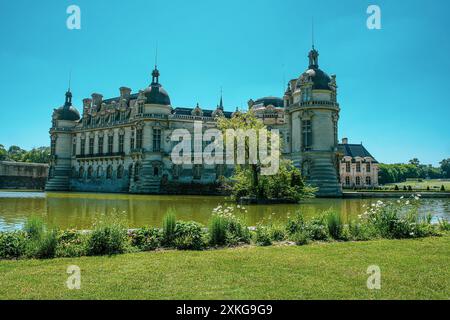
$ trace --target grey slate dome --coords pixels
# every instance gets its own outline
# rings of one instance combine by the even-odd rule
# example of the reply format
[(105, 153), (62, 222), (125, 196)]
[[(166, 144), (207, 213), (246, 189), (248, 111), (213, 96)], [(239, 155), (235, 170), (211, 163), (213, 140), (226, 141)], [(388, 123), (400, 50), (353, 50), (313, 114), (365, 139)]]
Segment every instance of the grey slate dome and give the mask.
[(159, 76), (160, 74), (158, 70), (155, 65), (155, 68), (152, 73), (152, 81), (151, 85), (144, 90), (144, 94), (146, 98), (146, 104), (150, 104), (169, 105), (171, 104), (170, 99), (170, 98), (167, 92), (159, 83)]
[(262, 104), (266, 107), (270, 105), (272, 105), (277, 108), (283, 108), (284, 106), (283, 99), (276, 97), (262, 97), (264, 98), (257, 99), (254, 103), (254, 105), (258, 105)]
[(65, 94), (66, 98), (65, 104), (54, 111), (54, 117), (57, 121), (58, 120), (77, 121), (80, 120), (80, 115), (78, 111), (75, 107), (72, 106), (72, 94), (69, 89)]
[(314, 69), (308, 69), (306, 72), (311, 78), (313, 82), (313, 89), (324, 90), (330, 90), (329, 84), (331, 81), (331, 79), (325, 72), (318, 68)]

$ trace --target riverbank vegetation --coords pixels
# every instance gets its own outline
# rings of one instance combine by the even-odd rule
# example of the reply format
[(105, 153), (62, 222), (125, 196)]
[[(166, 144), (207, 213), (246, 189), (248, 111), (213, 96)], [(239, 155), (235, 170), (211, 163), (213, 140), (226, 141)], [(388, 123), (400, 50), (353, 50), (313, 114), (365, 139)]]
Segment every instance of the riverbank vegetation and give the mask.
[(72, 257), (123, 254), (129, 252), (175, 249), (184, 250), (203, 250), (227, 246), (232, 247), (253, 244), (261, 246), (267, 246), (277, 243), (304, 245), (312, 242), (363, 241), (383, 238), (388, 239), (422, 238), (432, 236), (438, 236), (450, 231), (450, 224), (445, 219), (433, 224), (431, 216), (420, 217), (418, 213), (420, 196), (388, 202), (378, 201), (365, 209), (356, 220), (343, 221), (340, 215), (330, 210), (306, 221), (300, 211), (289, 217), (285, 224), (270, 218), (250, 228), (245, 223), (246, 208), (242, 206), (219, 206), (214, 209), (207, 227), (193, 221), (178, 221), (174, 212), (169, 212), (164, 218), (162, 229), (149, 226), (137, 229), (129, 230), (119, 216), (103, 217), (98, 220), (90, 231), (60, 230), (48, 226), (36, 218), (30, 218), (21, 231), (0, 233), (0, 259)]
[(41, 163), (49, 163), (50, 157), (50, 147), (42, 147), (34, 148), (28, 151), (23, 149), (18, 146), (12, 146), (7, 149), (0, 143), (0, 161), (14, 161), (18, 162)]

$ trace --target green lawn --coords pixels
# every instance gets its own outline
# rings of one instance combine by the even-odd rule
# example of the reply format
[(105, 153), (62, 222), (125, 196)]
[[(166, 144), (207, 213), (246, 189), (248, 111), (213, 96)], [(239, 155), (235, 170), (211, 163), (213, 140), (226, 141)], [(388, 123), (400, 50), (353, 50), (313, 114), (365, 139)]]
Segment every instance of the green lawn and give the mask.
[(446, 191), (450, 191), (450, 181), (442, 181), (438, 179), (430, 179), (432, 180), (413, 181), (409, 181), (398, 183), (387, 184), (384, 186), (395, 187), (396, 184), (399, 188), (403, 188), (403, 186), (407, 186), (406, 187), (410, 186), (414, 189), (419, 189), (426, 190), (427, 186), (429, 186), (431, 190), (440, 190), (440, 189), (443, 184), (446, 190)]
[[(443, 237), (414, 240), (385, 240), (364, 242), (330, 243), (318, 243), (306, 246), (247, 247), (196, 252), (167, 251), (127, 254), (110, 257), (90, 257), (44, 260), (0, 261), (0, 299), (450, 299), (450, 236)], [(71, 264), (81, 267), (81, 290), (68, 290), (64, 284), (67, 278), (66, 269)], [(381, 268), (381, 290), (367, 290), (367, 266), (376, 264)]]

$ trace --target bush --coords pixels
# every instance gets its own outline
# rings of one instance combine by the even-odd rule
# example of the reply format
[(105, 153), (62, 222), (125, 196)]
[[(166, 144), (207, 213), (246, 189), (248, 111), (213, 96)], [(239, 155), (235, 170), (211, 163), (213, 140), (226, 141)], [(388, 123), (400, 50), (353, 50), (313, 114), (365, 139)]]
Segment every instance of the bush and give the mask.
[(284, 226), (280, 224), (273, 224), (273, 223), (268, 226), (271, 239), (274, 241), (282, 241), (286, 239), (286, 231)]
[(312, 218), (306, 225), (306, 230), (308, 233), (311, 240), (324, 241), (328, 240), (329, 237), (328, 230), (327, 222), (325, 220), (326, 216), (322, 215), (321, 217)]
[(86, 255), (86, 235), (72, 229), (73, 230), (66, 230), (58, 232), (57, 242), (58, 242), (56, 250), (56, 257), (78, 257)]
[(301, 231), (304, 231), (306, 227), (306, 223), (305, 223), (303, 215), (298, 211), (297, 211), (294, 216), (289, 218), (286, 225), (286, 230), (288, 234), (289, 235), (293, 235)]
[(247, 226), (241, 219), (234, 214), (235, 211), (240, 210), (246, 212), (244, 208), (238, 205), (237, 207), (230, 206), (225, 208), (219, 206), (213, 210), (213, 215), (210, 221), (210, 245), (236, 245), (240, 243), (250, 243), (251, 236)]
[(210, 244), (214, 246), (217, 245), (225, 245), (227, 241), (227, 232), (228, 222), (225, 216), (218, 214), (213, 214), (210, 220), (209, 224)]
[(303, 230), (304, 231), (299, 231), (292, 235), (291, 239), (297, 244), (295, 245), (305, 245), (309, 243), (310, 241), (309, 233), (307, 231)]
[(55, 257), (57, 248), (58, 242), (57, 236), (58, 232), (55, 228), (51, 230), (47, 231), (43, 234), (42, 234), (40, 239), (34, 239), (29, 242), (29, 255), (36, 258), (41, 259), (47, 259)]
[(162, 235), (161, 231), (157, 228), (148, 227), (144, 227), (133, 231), (130, 236), (131, 236), (131, 244), (136, 247), (143, 251), (149, 251), (154, 250), (161, 246), (162, 239)]
[(445, 191), (445, 189), (444, 185), (441, 185), (440, 191)]
[(18, 258), (25, 255), (26, 243), (26, 234), (21, 231), (15, 231), (13, 232), (0, 232), (0, 259), (9, 259)]
[(28, 238), (35, 240), (37, 240), (41, 239), (45, 231), (46, 227), (44, 222), (41, 218), (37, 217), (31, 217), (26, 220), (23, 230), (26, 232)]
[(363, 224), (351, 221), (348, 226), (349, 238), (349, 240), (360, 241), (364, 241), (372, 239), (374, 237), (373, 233), (370, 229), (367, 224)]
[(115, 254), (122, 253), (126, 251), (127, 239), (127, 232), (123, 225), (115, 220), (110, 222), (100, 222), (99, 224), (95, 225), (93, 230), (88, 236), (86, 250), (87, 255), (110, 255)]
[(341, 219), (340, 213), (332, 212), (331, 211), (327, 213), (327, 223), (328, 231), (332, 238), (336, 240), (340, 240), (342, 239), (342, 235), (343, 225)]
[(205, 243), (204, 238), (205, 238), (205, 234), (200, 224), (192, 221), (187, 222), (177, 221), (175, 227), (175, 232), (173, 241), (173, 245), (178, 249), (185, 250), (200, 250), (205, 247)]
[(395, 186), (394, 190), (397, 191), (399, 191), (399, 189), (398, 185), (395, 185)]
[(272, 241), (270, 231), (268, 227), (263, 225), (259, 224), (256, 229), (255, 236), (255, 241), (257, 245), (264, 246), (268, 246), (272, 245)]
[(447, 220), (442, 218), (440, 219), (439, 220), (439, 229), (442, 231), (450, 231), (450, 222)]
[(169, 210), (166, 214), (163, 219), (163, 245), (168, 246), (172, 246), (175, 235), (176, 223), (176, 218), (175, 214), (173, 210)]

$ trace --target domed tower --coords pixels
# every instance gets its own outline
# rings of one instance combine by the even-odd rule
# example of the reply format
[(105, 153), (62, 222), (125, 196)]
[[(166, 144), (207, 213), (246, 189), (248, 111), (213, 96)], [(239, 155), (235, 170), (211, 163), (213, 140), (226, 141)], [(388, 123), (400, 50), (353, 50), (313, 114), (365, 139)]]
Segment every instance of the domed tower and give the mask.
[(72, 152), (72, 130), (77, 124), (80, 119), (80, 115), (77, 109), (72, 106), (72, 94), (69, 88), (65, 95), (65, 101), (64, 105), (54, 110), (52, 118), (52, 126), (50, 130), (51, 142), (51, 151), (49, 175), (45, 189), (48, 191), (64, 191), (70, 189), (71, 162)]
[(149, 87), (148, 87), (142, 91), (140, 97), (139, 101), (144, 105), (144, 113), (155, 113), (170, 114), (172, 109), (171, 104), (170, 98), (166, 90), (162, 86), (159, 82), (160, 73), (156, 65), (152, 73), (152, 81)]
[(340, 109), (336, 99), (337, 91), (336, 79), (335, 75), (329, 76), (319, 68), (319, 52), (313, 47), (308, 56), (309, 60), (308, 69), (297, 79), (291, 80), (283, 98), (289, 120), (289, 124), (292, 138), (291, 145), (291, 156), (295, 165), (300, 168), (310, 184), (319, 187), (318, 196), (342, 196), (342, 191), (339, 182), (337, 149), (338, 143), (338, 122)]

